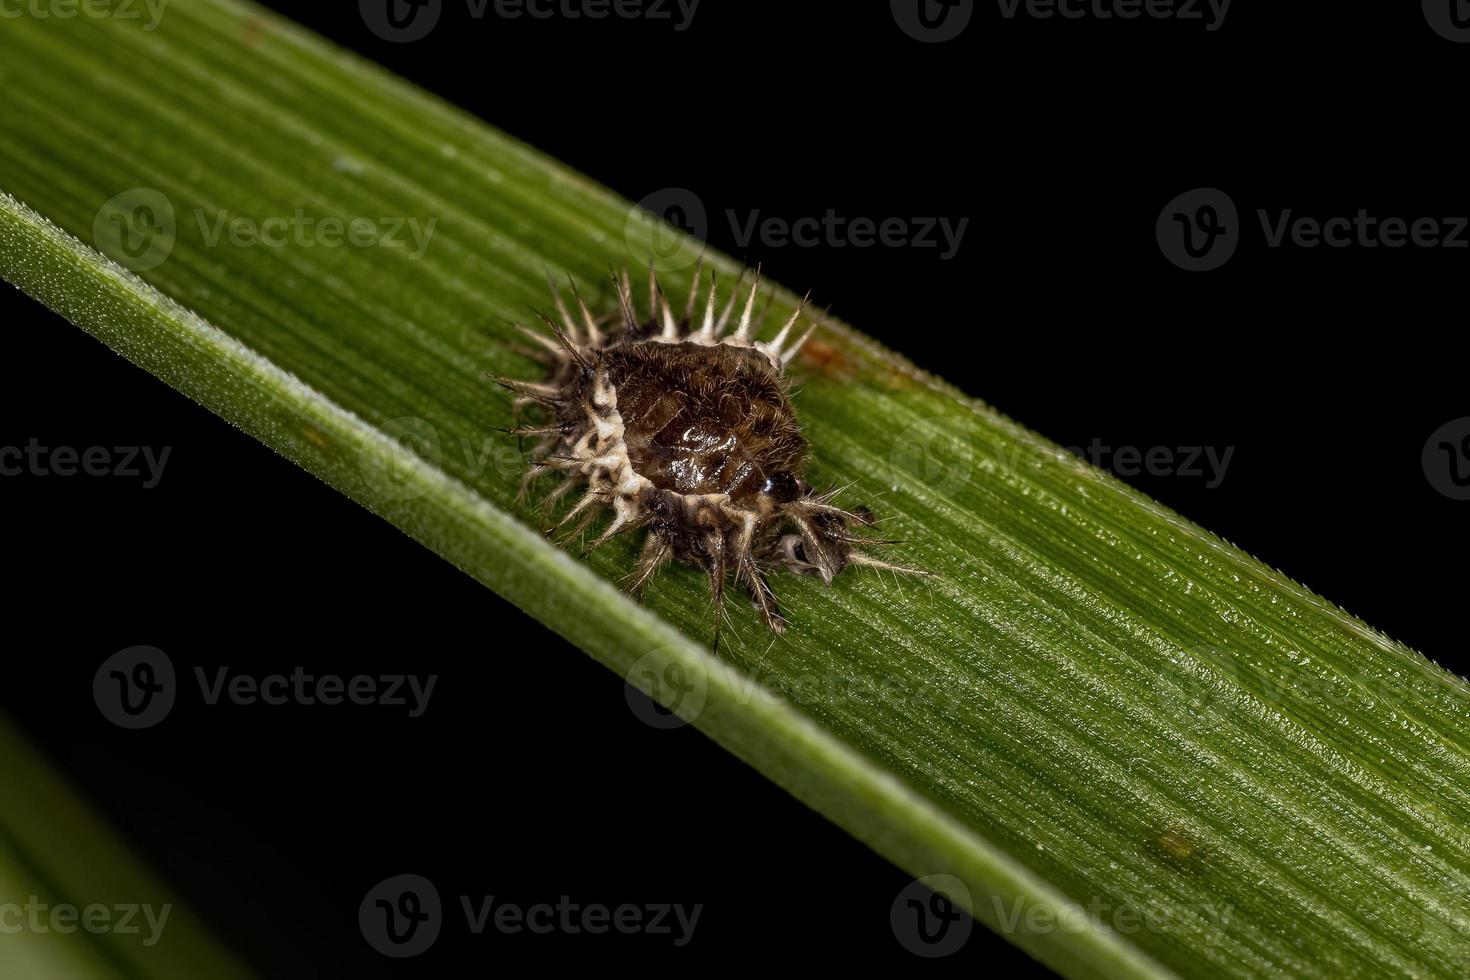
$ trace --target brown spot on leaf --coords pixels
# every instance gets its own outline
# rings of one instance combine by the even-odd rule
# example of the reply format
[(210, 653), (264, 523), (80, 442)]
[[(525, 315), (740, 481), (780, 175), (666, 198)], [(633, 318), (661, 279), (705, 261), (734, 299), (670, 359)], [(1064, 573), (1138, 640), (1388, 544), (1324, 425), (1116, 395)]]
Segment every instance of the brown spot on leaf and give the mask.
[(1167, 856), (1177, 861), (1184, 862), (1199, 858), (1199, 849), (1196, 844), (1187, 837), (1180, 831), (1173, 829), (1167, 829), (1157, 837), (1155, 843)]
[(808, 370), (833, 379), (850, 379), (855, 372), (847, 356), (842, 349), (819, 337), (814, 336), (807, 343), (798, 356), (799, 363)]
[(320, 449), (324, 450), (328, 448), (330, 444), (326, 436), (319, 430), (313, 427), (308, 426), (303, 429), (303, 434), (308, 442)]
[(247, 48), (255, 48), (268, 30), (264, 19), (258, 16), (249, 18), (242, 27), (240, 39), (243, 46)]

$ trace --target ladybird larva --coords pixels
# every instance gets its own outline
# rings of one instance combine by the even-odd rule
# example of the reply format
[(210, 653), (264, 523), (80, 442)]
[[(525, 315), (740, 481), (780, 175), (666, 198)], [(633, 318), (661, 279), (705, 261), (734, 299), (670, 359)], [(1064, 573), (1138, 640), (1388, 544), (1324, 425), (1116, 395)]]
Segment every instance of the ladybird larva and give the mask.
[(717, 646), (727, 583), (745, 588), (766, 626), (779, 634), (787, 628), (768, 577), (778, 570), (819, 577), (828, 584), (850, 564), (915, 573), (864, 553), (863, 548), (889, 543), (854, 532), (874, 523), (866, 507), (847, 511), (833, 504), (834, 491), (817, 492), (803, 479), (810, 452), (791, 401), (785, 369), (821, 322), (813, 322), (797, 336), (806, 308), (805, 299), (771, 341), (755, 340), (755, 304), (760, 291), (760, 273), (753, 274), (738, 320), (730, 327), (744, 272), (717, 313), (717, 279), (712, 269), (702, 313), (695, 308), (703, 287), (702, 264), (697, 267), (684, 313), (677, 316), (650, 269), (647, 316), (637, 313), (628, 274), (613, 275), (621, 315), (595, 318), (573, 282), (574, 313), (555, 284), (552, 288), (557, 318), (539, 314), (548, 332), (518, 326), (536, 345), (529, 353), (548, 367), (548, 377), (540, 383), (502, 377), (499, 382), (516, 393), (515, 411), (539, 405), (545, 414), (540, 423), (511, 429), (514, 435), (539, 437), (521, 494), (543, 473), (561, 473), (565, 479), (543, 501), (548, 510), (576, 489), (583, 493), (552, 531), (570, 526), (568, 540), (585, 532), (601, 513), (610, 510), (613, 518), (587, 548), (588, 553), (621, 533), (648, 529), (641, 555), (624, 588), (636, 596), (663, 564), (673, 559), (703, 569), (709, 578)]

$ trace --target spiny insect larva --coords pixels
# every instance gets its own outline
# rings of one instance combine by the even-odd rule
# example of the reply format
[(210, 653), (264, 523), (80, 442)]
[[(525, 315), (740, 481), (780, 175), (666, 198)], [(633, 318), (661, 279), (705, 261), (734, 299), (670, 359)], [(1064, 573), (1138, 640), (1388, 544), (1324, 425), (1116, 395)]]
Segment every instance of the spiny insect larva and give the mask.
[(702, 264), (696, 270), (684, 314), (677, 316), (650, 269), (648, 316), (636, 312), (629, 275), (613, 276), (621, 317), (595, 318), (574, 285), (575, 316), (553, 283), (558, 320), (538, 313), (550, 333), (518, 326), (538, 346), (527, 352), (547, 366), (550, 375), (543, 383), (504, 378), (499, 382), (517, 394), (515, 411), (539, 404), (546, 414), (541, 423), (508, 430), (515, 435), (540, 437), (522, 487), (523, 496), (537, 477), (553, 471), (565, 478), (543, 501), (548, 510), (575, 488), (585, 491), (556, 528), (574, 523), (566, 539), (581, 535), (607, 507), (614, 516), (587, 549), (588, 553), (619, 534), (646, 527), (649, 531), (640, 557), (624, 588), (636, 596), (662, 564), (673, 559), (704, 569), (709, 578), (717, 647), (727, 582), (745, 587), (767, 627), (780, 634), (786, 626), (767, 576), (778, 569), (820, 577), (827, 585), (850, 563), (907, 573), (916, 571), (866, 555), (861, 548), (888, 543), (852, 531), (875, 523), (865, 507), (847, 511), (831, 503), (836, 491), (816, 492), (803, 479), (810, 451), (792, 406), (785, 369), (821, 321), (794, 339), (806, 300), (769, 342), (754, 339), (754, 307), (761, 285), (755, 272), (737, 324), (729, 330), (744, 271), (718, 314), (716, 277), (712, 269), (703, 313), (696, 324), (696, 303), (703, 286)]

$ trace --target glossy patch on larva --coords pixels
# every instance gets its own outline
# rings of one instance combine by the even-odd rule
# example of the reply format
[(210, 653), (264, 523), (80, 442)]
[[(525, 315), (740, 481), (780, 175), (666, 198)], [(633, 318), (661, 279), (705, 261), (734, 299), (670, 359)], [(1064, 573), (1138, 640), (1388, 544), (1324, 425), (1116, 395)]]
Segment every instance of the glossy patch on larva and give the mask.
[[(636, 596), (661, 566), (672, 559), (700, 568), (708, 575), (718, 644), (724, 594), (730, 582), (746, 591), (768, 627), (779, 634), (787, 628), (768, 578), (778, 570), (819, 577), (828, 584), (849, 565), (915, 572), (875, 558), (861, 550), (884, 542), (854, 532), (874, 524), (867, 508), (842, 509), (833, 503), (834, 491), (816, 492), (803, 479), (810, 451), (791, 402), (785, 369), (820, 323), (799, 332), (805, 301), (771, 341), (756, 340), (754, 307), (760, 291), (758, 272), (745, 292), (742, 275), (718, 312), (715, 275), (711, 272), (702, 312), (695, 310), (705, 277), (697, 270), (683, 315), (676, 314), (650, 271), (647, 316), (635, 308), (629, 276), (614, 277), (621, 315), (596, 318), (573, 286), (575, 314), (553, 286), (557, 317), (541, 316), (548, 331), (519, 328), (538, 345), (530, 353), (549, 368), (545, 382), (500, 379), (517, 395), (516, 409), (539, 405), (544, 418), (511, 432), (539, 438), (522, 493), (542, 474), (559, 473), (563, 480), (544, 500), (548, 510), (577, 490), (581, 495), (557, 525), (576, 538), (608, 511), (612, 518), (590, 544), (588, 552), (625, 531), (647, 530), (644, 547), (625, 588)], [(739, 318), (730, 328), (738, 293), (746, 294)]]

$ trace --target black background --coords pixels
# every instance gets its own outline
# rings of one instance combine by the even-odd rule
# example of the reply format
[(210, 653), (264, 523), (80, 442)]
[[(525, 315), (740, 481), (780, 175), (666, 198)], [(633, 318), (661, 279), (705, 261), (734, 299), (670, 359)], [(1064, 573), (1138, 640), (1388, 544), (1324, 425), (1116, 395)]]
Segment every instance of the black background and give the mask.
[[(1468, 415), (1463, 290), (1470, 249), (1268, 248), (1255, 212), (1415, 218), (1466, 215), (1460, 92), (1470, 50), (1436, 36), (1415, 3), (1392, 10), (1237, 2), (1216, 32), (1197, 21), (1005, 18), (986, 1), (957, 40), (923, 45), (900, 30), (886, 5), (703, 1), (686, 31), (667, 21), (473, 18), (450, 0), (439, 29), (416, 44), (389, 44), (369, 32), (351, 4), (272, 4), (636, 200), (665, 187), (691, 188), (708, 208), (710, 243), (749, 261), (1062, 445), (1235, 449), (1218, 488), (1185, 474), (1137, 474), (1130, 482), (1443, 664), (1465, 672), (1463, 570), (1470, 506), (1434, 491), (1420, 462), (1425, 440), (1442, 424)], [(2, 294), (11, 357), (0, 399), (0, 445), (172, 446), (163, 481), (150, 491), (125, 478), (0, 478), (10, 582), (5, 606), (11, 670), (3, 702), (119, 829), (263, 972), (278, 977), (439, 975), (525, 956), (607, 966), (797, 965), (832, 958), (915, 966), (888, 928), (889, 904), (909, 879), (690, 730), (656, 731), (633, 716), (619, 680), (408, 539), (9, 289)], [(163, 647), (180, 667), (440, 674), (429, 712), (412, 721), (380, 708), (180, 707), (157, 729), (122, 733), (99, 716), (90, 696), (91, 675), (107, 654), (135, 643)], [(357, 902), (377, 880), (405, 871), (429, 876), (445, 896), (494, 894), (504, 900), (704, 904), (692, 944), (675, 950), (667, 937), (447, 935), (425, 958), (396, 963), (370, 951), (356, 929)], [(970, 219), (956, 257), (921, 248), (739, 245), (725, 211), (741, 215)], [(1176, 194), (1205, 185), (1226, 191), (1240, 210), (1240, 249), (1221, 270), (1187, 274), (1161, 255), (1154, 220)], [(1002, 941), (982, 932), (938, 967), (997, 967), (1014, 957)]]

